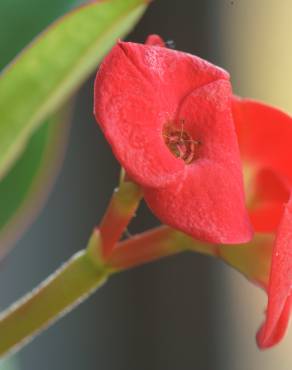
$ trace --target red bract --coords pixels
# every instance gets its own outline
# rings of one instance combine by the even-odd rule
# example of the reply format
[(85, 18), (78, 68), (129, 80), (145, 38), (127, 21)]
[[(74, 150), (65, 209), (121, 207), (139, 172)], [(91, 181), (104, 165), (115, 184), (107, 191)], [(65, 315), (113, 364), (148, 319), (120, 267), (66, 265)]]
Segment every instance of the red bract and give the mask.
[(285, 208), (284, 214), (279, 228), (273, 250), (272, 264), (271, 268), (270, 279), (268, 290), (269, 298), (266, 321), (260, 330), (257, 337), (260, 348), (266, 348), (271, 346), (281, 340), (286, 330), (290, 315), (291, 309), (292, 266), (292, 198)]
[(231, 101), (232, 93), (227, 72), (195, 56), (161, 47), (163, 43), (156, 35), (148, 39), (149, 45), (119, 42), (105, 59), (98, 72), (95, 83), (95, 116), (112, 148), (115, 155), (131, 178), (143, 187), (146, 202), (161, 221), (187, 233), (196, 238), (217, 243), (242, 243), (251, 239), (251, 231), (244, 202), (241, 164), (231, 109)]
[(289, 319), (291, 308), (292, 258), (292, 199), (288, 202), (292, 186), (292, 168), (291, 164), (292, 152), (292, 118), (276, 109), (263, 104), (248, 100), (242, 100), (234, 98), (234, 116), (237, 126), (242, 157), (252, 174), (254, 181), (250, 183), (251, 200), (250, 207), (251, 218), (256, 231), (265, 232), (276, 232), (276, 239), (274, 245), (272, 257), (272, 263), (268, 288), (268, 306), (266, 320), (259, 332), (257, 337), (259, 347), (266, 348), (276, 344), (284, 335)]

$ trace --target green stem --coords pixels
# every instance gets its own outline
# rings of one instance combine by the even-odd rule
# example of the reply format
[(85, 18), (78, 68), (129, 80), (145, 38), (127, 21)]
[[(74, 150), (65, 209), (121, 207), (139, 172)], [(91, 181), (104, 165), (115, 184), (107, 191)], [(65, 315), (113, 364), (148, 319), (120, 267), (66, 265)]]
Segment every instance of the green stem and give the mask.
[(110, 271), (93, 262), (85, 250), (76, 254), (58, 270), (30, 293), (10, 307), (1, 315), (0, 322), (0, 356), (19, 348), (25, 343), (30, 340), (41, 331), (84, 300), (104, 282), (109, 274)]

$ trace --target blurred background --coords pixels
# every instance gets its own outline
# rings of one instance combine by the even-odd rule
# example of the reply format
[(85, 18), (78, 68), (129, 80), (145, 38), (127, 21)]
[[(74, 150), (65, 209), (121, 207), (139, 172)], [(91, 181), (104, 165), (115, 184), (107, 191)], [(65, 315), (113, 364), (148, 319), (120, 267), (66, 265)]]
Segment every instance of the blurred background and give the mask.
[[(222, 263), (202, 255), (186, 254), (173, 257), (115, 276), (91, 298), (27, 346), (9, 363), (2, 363), (2, 369), (34, 370), (64, 369), (149, 370), (195, 370), (259, 370), (292, 370), (292, 359), (290, 349), (292, 342), (292, 333), (277, 347), (267, 352), (260, 352), (255, 345), (255, 333), (262, 320), (266, 299), (265, 294)], [(290, 37), (292, 29), (291, 19), (292, 1), (253, 0), (155, 0), (142, 20), (128, 37), (131, 41), (143, 42), (149, 33), (158, 33), (168, 40), (174, 40), (177, 49), (196, 54), (225, 68), (231, 73), (234, 89), (237, 94), (261, 99), (279, 106), (291, 112), (292, 52)], [(80, 90), (74, 103), (73, 119), (63, 166), (46, 204), (34, 223), (0, 265), (0, 304), (2, 309), (35, 286), (75, 252), (84, 247), (92, 229), (99, 221), (118, 179), (119, 168), (94, 121), (92, 113), (93, 75)], [(0, 0), (0, 68), (4, 67), (32, 38), (54, 20), (83, 1), (57, 0), (44, 1), (30, 0)], [(143, 204), (130, 228), (131, 233), (143, 231), (158, 223)]]

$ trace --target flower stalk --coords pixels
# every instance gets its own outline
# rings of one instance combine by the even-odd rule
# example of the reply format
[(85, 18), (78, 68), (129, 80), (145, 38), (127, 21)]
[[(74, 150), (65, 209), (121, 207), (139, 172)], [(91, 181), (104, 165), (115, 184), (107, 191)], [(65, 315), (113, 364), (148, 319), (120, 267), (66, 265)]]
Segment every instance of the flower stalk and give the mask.
[(190, 250), (209, 255), (216, 255), (215, 249), (214, 245), (196, 240), (186, 235), (167, 226), (162, 226), (134, 236), (129, 239), (119, 243), (107, 261), (108, 264), (113, 268), (117, 270), (123, 270), (138, 266), (169, 256)]
[(110, 255), (114, 248), (114, 247), (121, 237), (122, 234), (135, 214), (143, 195), (142, 189), (135, 183), (127, 179), (124, 171), (122, 169), (119, 187), (115, 189), (107, 209), (100, 224), (99, 229), (101, 238), (103, 258), (106, 258)]

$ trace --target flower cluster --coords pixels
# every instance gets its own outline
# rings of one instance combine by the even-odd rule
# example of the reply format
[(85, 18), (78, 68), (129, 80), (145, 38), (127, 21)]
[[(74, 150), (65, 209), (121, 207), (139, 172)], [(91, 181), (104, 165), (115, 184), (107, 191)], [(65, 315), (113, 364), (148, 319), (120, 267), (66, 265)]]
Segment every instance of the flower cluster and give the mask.
[[(95, 85), (95, 116), (115, 155), (131, 179), (142, 187), (147, 204), (161, 221), (198, 239), (219, 244), (236, 244), (248, 242), (253, 236), (251, 224), (256, 232), (277, 234), (274, 249), (269, 284), (267, 288), (269, 301), (266, 321), (258, 335), (258, 343), (261, 349), (275, 344), (283, 335), (289, 318), (291, 302), (290, 295), (292, 276), (290, 249), (290, 225), (292, 221), (292, 201), (288, 203), (292, 178), (292, 167), (290, 161), (292, 130), (292, 119), (278, 110), (256, 102), (238, 98), (233, 95), (227, 72), (195, 56), (166, 48), (159, 36), (151, 35), (145, 45), (126, 42), (119, 42), (105, 59), (97, 74)], [(244, 194), (243, 169), (245, 174), (246, 200)]]

